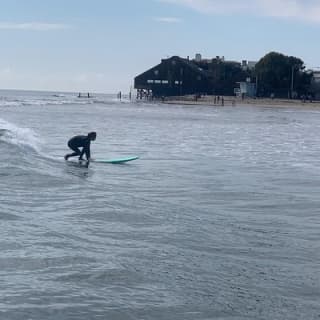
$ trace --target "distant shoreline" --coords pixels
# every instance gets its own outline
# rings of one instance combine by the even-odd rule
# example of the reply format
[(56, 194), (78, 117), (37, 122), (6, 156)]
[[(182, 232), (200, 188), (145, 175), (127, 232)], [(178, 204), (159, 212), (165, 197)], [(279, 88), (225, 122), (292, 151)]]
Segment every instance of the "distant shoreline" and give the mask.
[(163, 100), (158, 98), (156, 101), (166, 104), (194, 105), (203, 105), (220, 107), (227, 106), (239, 107), (240, 106), (248, 106), (271, 107), (309, 107), (316, 108), (320, 107), (320, 101), (308, 101), (304, 102), (300, 100), (282, 99), (258, 98), (257, 99), (249, 98), (242, 99), (238, 97), (228, 96), (223, 97), (223, 104), (222, 101), (222, 97), (220, 97), (219, 101), (215, 100), (215, 96), (204, 96), (195, 100), (195, 96), (182, 96), (180, 97), (167, 97)]

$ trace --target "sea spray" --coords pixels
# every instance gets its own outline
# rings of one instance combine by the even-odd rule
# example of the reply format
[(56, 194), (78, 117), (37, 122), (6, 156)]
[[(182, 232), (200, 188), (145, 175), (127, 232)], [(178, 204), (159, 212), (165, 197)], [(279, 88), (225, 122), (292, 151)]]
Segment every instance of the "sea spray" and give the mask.
[(33, 130), (29, 128), (25, 128), (19, 127), (14, 124), (4, 120), (0, 118), (0, 140), (11, 144), (26, 148), (30, 148), (38, 152), (40, 151), (41, 142), (39, 138)]

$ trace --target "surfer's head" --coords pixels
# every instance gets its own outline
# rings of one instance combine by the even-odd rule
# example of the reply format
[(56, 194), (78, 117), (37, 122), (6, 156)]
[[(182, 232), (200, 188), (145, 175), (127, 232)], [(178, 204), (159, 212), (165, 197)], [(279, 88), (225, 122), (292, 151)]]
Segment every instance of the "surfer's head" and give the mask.
[(89, 135), (88, 136), (91, 141), (92, 141), (96, 140), (96, 136), (97, 136), (96, 132), (91, 132), (87, 134)]

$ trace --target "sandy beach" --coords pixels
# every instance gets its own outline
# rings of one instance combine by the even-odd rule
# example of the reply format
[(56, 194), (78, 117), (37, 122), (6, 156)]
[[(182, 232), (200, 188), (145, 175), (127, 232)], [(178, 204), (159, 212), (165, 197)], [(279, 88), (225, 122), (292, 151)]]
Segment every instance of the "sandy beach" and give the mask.
[(223, 103), (221, 97), (218, 102), (215, 96), (204, 96), (195, 100), (195, 96), (187, 95), (188, 96), (174, 97), (166, 97), (163, 103), (168, 104), (198, 105), (221, 106), (241, 106), (274, 107), (299, 107), (316, 108), (320, 107), (320, 101), (308, 101), (304, 102), (300, 100), (282, 99), (277, 99), (259, 98), (255, 99), (249, 98), (242, 99), (239, 97), (227, 96), (223, 97)]

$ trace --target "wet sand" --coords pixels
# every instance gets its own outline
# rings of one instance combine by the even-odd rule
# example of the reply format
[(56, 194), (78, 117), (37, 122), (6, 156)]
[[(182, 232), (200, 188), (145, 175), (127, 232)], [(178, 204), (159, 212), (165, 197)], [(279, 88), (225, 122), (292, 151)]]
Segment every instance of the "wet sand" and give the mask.
[(308, 108), (313, 107), (320, 108), (320, 101), (308, 101), (304, 102), (300, 100), (282, 99), (276, 99), (260, 98), (256, 99), (248, 98), (243, 99), (236, 97), (229, 96), (223, 97), (224, 101), (222, 103), (222, 98), (218, 101), (214, 99), (216, 96), (204, 96), (197, 99), (193, 96), (182, 96), (180, 97), (168, 97), (162, 102), (166, 104), (193, 105), (197, 105), (222, 106), (254, 106), (279, 107), (304, 107)]

